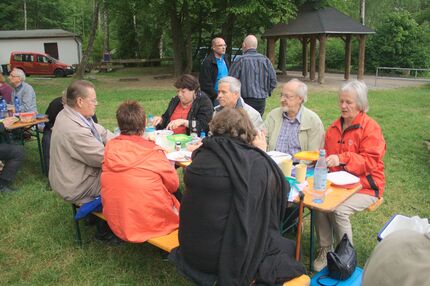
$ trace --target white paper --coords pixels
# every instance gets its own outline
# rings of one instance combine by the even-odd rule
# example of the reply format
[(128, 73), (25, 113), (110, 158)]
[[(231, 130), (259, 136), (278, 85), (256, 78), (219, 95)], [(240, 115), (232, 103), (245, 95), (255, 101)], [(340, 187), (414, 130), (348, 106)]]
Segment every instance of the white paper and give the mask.
[(342, 185), (347, 185), (354, 184), (359, 182), (359, 178), (345, 171), (341, 171), (337, 172), (334, 172), (330, 173), (327, 175), (327, 179), (334, 184), (337, 185), (341, 186)]

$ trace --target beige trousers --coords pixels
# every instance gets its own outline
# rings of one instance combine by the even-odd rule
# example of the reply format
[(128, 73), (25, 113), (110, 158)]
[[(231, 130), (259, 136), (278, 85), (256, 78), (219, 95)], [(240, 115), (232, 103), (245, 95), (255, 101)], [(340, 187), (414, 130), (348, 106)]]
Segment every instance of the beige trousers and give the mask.
[(335, 234), (336, 242), (337, 244), (346, 232), (349, 239), (353, 244), (352, 233), (352, 226), (350, 221), (350, 217), (353, 213), (367, 209), (372, 204), (377, 201), (378, 198), (373, 196), (357, 193), (352, 196), (332, 212), (331, 213), (315, 212), (315, 225), (318, 243), (318, 247), (331, 247), (333, 244), (333, 237)]

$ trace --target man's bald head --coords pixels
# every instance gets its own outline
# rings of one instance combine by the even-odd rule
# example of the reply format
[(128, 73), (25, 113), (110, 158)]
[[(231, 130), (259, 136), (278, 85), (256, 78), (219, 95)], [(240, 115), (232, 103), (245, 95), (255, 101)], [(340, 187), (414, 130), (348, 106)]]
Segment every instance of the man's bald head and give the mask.
[(253, 35), (250, 35), (246, 36), (243, 42), (242, 47), (243, 51), (245, 51), (249, 49), (257, 49), (258, 43), (258, 42), (257, 38)]

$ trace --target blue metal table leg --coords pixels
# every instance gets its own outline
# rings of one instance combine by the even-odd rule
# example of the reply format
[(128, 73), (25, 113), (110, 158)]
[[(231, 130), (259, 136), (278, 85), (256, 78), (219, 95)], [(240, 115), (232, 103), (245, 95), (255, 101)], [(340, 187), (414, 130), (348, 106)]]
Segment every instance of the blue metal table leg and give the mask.
[(310, 209), (310, 252), (309, 256), (310, 260), (310, 272), (313, 272), (313, 268), (314, 252), (314, 213), (313, 209)]

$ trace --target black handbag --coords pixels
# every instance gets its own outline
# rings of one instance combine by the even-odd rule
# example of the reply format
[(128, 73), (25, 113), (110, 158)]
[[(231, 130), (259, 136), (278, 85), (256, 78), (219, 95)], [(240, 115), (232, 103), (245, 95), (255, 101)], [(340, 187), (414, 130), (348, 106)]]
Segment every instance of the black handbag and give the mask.
[(345, 280), (349, 278), (354, 272), (357, 264), (356, 252), (348, 238), (347, 234), (344, 234), (342, 239), (337, 246), (334, 252), (327, 252), (327, 266), (329, 274), (328, 276), (325, 275), (318, 278), (318, 283), (321, 285), (326, 285), (319, 280), (328, 277), (338, 280)]

